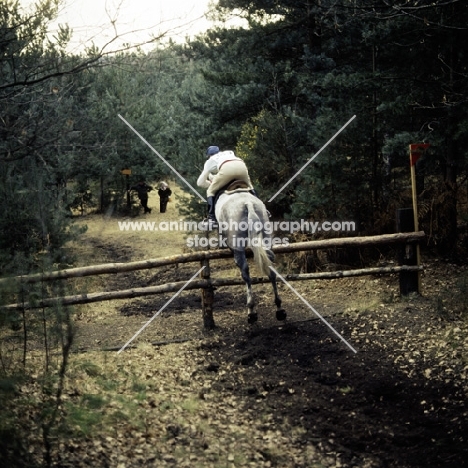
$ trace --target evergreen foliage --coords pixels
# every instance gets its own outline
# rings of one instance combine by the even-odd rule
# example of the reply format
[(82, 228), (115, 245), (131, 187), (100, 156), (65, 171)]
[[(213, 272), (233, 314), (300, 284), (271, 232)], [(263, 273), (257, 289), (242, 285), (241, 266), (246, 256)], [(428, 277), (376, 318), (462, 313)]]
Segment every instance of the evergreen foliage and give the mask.
[[(246, 161), (261, 197), (267, 199), (297, 173), (353, 114), (358, 118), (275, 199), (269, 208), (276, 217), (354, 218), (363, 234), (394, 231), (394, 209), (409, 204), (408, 143), (427, 141), (432, 143), (424, 162), (426, 184), (420, 200), (423, 206), (423, 229), (426, 217), (439, 225), (435, 239), (440, 247), (453, 246), (457, 233), (460, 183), (466, 174), (465, 127), (466, 72), (464, 67), (467, 6), (459, 2), (406, 2), (326, 0), (308, 2), (220, 0), (217, 11), (218, 21), (234, 12), (248, 22), (248, 28), (214, 27), (189, 44), (157, 47), (149, 53), (127, 52), (105, 57), (87, 56), (97, 67), (83, 66), (87, 58), (68, 56), (63, 47), (70, 33), (64, 26), (54, 44), (46, 39), (46, 21), (56, 13), (57, 4), (47, 3), (12, 33), (8, 26), (22, 19), (17, 2), (5, 2), (3, 34), (2, 100), (4, 107), (1, 148), (2, 162), (25, 161), (21, 170), (14, 164), (2, 165), (2, 178), (12, 178), (2, 189), (6, 208), (19, 187), (32, 177), (22, 170), (28, 166), (36, 176), (42, 173), (38, 187), (54, 187), (47, 205), (57, 217), (57, 208), (93, 206), (100, 211), (115, 212), (125, 208), (126, 179), (121, 175), (122, 168), (132, 168), (131, 184), (141, 177), (156, 181), (173, 175), (168, 167), (117, 118), (120, 113), (193, 185), (204, 162), (203, 151), (210, 144), (237, 151)], [(65, 240), (62, 234), (52, 235), (49, 226), (42, 234), (32, 221), (32, 233), (14, 234), (16, 252), (19, 241), (27, 251), (34, 237), (37, 248), (39, 239)], [(185, 213), (201, 214), (200, 200), (194, 200)], [(82, 70), (81, 75), (63, 73), (63, 61), (73, 70)], [(3, 225), (6, 230), (12, 214), (5, 213)], [(14, 56), (22, 50), (21, 61)]]
[[(193, 186), (202, 168), (206, 146), (214, 145), (233, 150), (246, 161), (260, 198), (267, 200), (288, 182), (287, 186), (267, 207), (276, 218), (306, 218), (316, 220), (354, 220), (361, 235), (395, 231), (395, 209), (411, 206), (408, 144), (426, 142), (432, 145), (417, 165), (421, 228), (431, 234), (429, 243), (453, 258), (466, 258), (468, 248), (466, 195), (467, 191), (468, 4), (461, 0), (412, 1), (362, 0), (219, 0), (214, 18), (219, 24), (189, 43), (158, 46), (148, 53), (140, 50), (106, 54), (91, 45), (81, 56), (65, 52), (71, 31), (63, 25), (53, 38), (48, 33), (48, 23), (58, 14), (59, 0), (39, 1), (26, 11), (17, 0), (0, 2), (0, 276), (23, 275), (72, 263), (62, 247), (79, 233), (73, 228), (73, 216), (91, 209), (114, 215), (126, 211), (126, 188), (142, 176), (152, 183), (172, 177), (183, 186), (166, 164), (117, 117), (121, 115)], [(49, 367), (41, 384), (46, 407), (41, 420), (45, 442), (51, 439), (68, 353), (74, 334), (69, 311), (58, 308), (35, 319), (17, 312), (1, 315), (0, 331), (10, 330), (27, 343), (29, 331), (51, 338), (44, 359)], [(0, 402), (6, 413), (0, 425), (0, 455), (9, 461), (21, 458), (30, 467), (18, 428), (14, 428), (12, 399), (20, 382), (28, 378), (26, 371), (18, 373), (0, 341)], [(201, 217), (204, 205), (195, 197), (181, 209), (184, 215)], [(52, 336), (63, 351), (61, 364), (49, 365)], [(41, 288), (22, 289), (22, 300), (36, 300), (46, 293), (55, 293)], [(358, 117), (312, 162), (318, 151), (354, 114)], [(248, 26), (228, 28), (221, 25), (231, 13), (243, 18)], [(3, 304), (17, 300), (17, 291), (8, 286), (0, 294)], [(129, 167), (133, 173), (127, 181), (120, 171)]]
[[(312, 1), (308, 2), (221, 0), (219, 4), (220, 15), (235, 11), (248, 20), (249, 28), (240, 30), (212, 30), (193, 47), (193, 52), (207, 60), (205, 77), (215, 85), (225, 104), (220, 110), (217, 135), (221, 145), (236, 141), (238, 151), (246, 158), (262, 195), (266, 198), (298, 171), (353, 114), (357, 115), (357, 120), (282, 193), (271, 207), (274, 214), (318, 218), (353, 218), (363, 233), (389, 232), (395, 229), (395, 208), (410, 204), (408, 144), (428, 141), (431, 145), (424, 162), (426, 184), (420, 203), (431, 208), (423, 212), (422, 227), (431, 230), (437, 224), (436, 244), (444, 251), (453, 247), (456, 239), (459, 183), (466, 179), (466, 151), (464, 147), (466, 114), (463, 103), (466, 99), (467, 7), (463, 2), (424, 2)], [(226, 92), (232, 99), (223, 98)]]

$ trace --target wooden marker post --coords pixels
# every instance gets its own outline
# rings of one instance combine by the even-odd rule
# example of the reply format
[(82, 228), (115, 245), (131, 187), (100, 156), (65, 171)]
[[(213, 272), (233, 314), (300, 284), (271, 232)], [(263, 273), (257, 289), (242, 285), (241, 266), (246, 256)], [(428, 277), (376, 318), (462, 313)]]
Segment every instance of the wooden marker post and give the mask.
[[(409, 144), (411, 178), (412, 190), (413, 213), (414, 221), (414, 230), (415, 232), (419, 231), (418, 213), (417, 194), (416, 165), (417, 161), (419, 160), (423, 153), (430, 145), (425, 143), (423, 144)], [(418, 267), (421, 263), (420, 258), (420, 248), (419, 244), (416, 244), (416, 263)], [(418, 278), (418, 293), (421, 293), (421, 276), (419, 271), (417, 272)]]

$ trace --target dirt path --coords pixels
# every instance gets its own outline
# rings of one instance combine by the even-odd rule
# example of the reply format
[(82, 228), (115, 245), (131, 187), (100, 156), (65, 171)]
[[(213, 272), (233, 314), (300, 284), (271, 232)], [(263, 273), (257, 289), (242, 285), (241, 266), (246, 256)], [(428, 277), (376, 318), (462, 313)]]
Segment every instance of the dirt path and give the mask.
[[(67, 396), (68, 404), (86, 407), (91, 395), (101, 395), (101, 405), (94, 409), (101, 418), (89, 434), (81, 427), (81, 436), (63, 443), (62, 466), (137, 467), (394, 467), (466, 467), (467, 454), (467, 392), (468, 358), (467, 319), (456, 318), (450, 298), (458, 297), (457, 278), (466, 274), (463, 268), (429, 262), (423, 277), (424, 297), (398, 298), (398, 277), (370, 277), (295, 284), (299, 290), (359, 352), (354, 354), (285, 287), (279, 286), (289, 318), (285, 324), (276, 323), (270, 287), (255, 286), (260, 318), (256, 326), (247, 325), (243, 287), (219, 288), (215, 293), (216, 330), (208, 333), (202, 330), (199, 293), (183, 292), (136, 340), (137, 347), (120, 354), (99, 350), (124, 344), (171, 296), (158, 296), (128, 301), (113, 301), (79, 308), (76, 350), (87, 351), (75, 354)], [(116, 220), (90, 217), (84, 221), (90, 226), (82, 248), (83, 264), (143, 259), (180, 252), (184, 235), (118, 232)], [(96, 291), (156, 284), (189, 278), (197, 265), (186, 265), (173, 268), (103, 277), (91, 285)], [(213, 276), (236, 275), (231, 261), (213, 262)], [(179, 219), (173, 203), (164, 219)], [(152, 219), (161, 220), (163, 215), (153, 212)], [(164, 346), (147, 344), (174, 341)]]

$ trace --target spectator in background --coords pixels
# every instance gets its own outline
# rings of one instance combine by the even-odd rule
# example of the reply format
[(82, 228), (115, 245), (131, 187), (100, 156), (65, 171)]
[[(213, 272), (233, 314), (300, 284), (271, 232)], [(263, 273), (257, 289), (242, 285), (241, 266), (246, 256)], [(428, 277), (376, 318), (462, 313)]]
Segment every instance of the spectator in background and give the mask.
[(151, 213), (151, 208), (148, 207), (148, 193), (152, 190), (151, 186), (147, 185), (144, 179), (140, 179), (138, 183), (130, 188), (129, 191), (134, 190), (136, 191), (142, 207), (144, 208), (144, 213)]
[(160, 198), (160, 213), (165, 213), (166, 211), (167, 204), (171, 195), (172, 195), (172, 191), (171, 190), (166, 182), (162, 181), (159, 187), (158, 194)]

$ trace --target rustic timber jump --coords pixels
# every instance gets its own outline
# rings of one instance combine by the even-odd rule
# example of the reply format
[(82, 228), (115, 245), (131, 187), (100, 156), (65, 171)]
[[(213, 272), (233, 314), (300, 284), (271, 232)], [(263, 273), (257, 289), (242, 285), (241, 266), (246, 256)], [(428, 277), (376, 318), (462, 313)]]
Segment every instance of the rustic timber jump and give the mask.
[[(80, 267), (16, 277), (0, 278), (0, 285), (15, 280), (25, 284), (97, 275), (150, 269), (173, 264), (197, 262), (214, 259), (231, 258), (233, 253), (227, 249), (216, 249), (145, 260), (123, 263), (109, 263), (84, 267)], [(301, 242), (284, 245), (273, 246), (272, 250), (277, 254), (326, 249), (336, 247), (341, 248), (391, 244), (396, 243), (415, 243), (420, 241), (426, 236), (422, 230), (418, 232), (389, 234), (375, 236), (340, 238)]]
[[(192, 281), (185, 289), (189, 290), (198, 289), (202, 290), (203, 318), (205, 327), (210, 328), (214, 323), (212, 316), (213, 306), (213, 289), (217, 287), (244, 284), (242, 278), (210, 278), (209, 260), (216, 259), (229, 258), (233, 256), (229, 249), (220, 249), (188, 253), (160, 258), (124, 263), (112, 263), (73, 268), (38, 274), (5, 278), (0, 278), (0, 284), (15, 282), (23, 285), (41, 282), (63, 280), (67, 279), (157, 268), (162, 266), (196, 262), (207, 267), (203, 270), (201, 279)], [(1, 306), (0, 309), (19, 310), (49, 307), (56, 305), (66, 306), (113, 300), (141, 297), (178, 291), (185, 282), (172, 282), (161, 285), (106, 292), (98, 292), (51, 298), (46, 298), (33, 303), (18, 303)], [(389, 234), (375, 236), (339, 238), (294, 243), (287, 245), (279, 245), (272, 248), (275, 254), (289, 253), (333, 248), (358, 247), (395, 244), (414, 244), (420, 242), (425, 236), (423, 231), (417, 232)], [(283, 275), (287, 281), (295, 281), (331, 279), (378, 274), (387, 274), (407, 272), (419, 272), (424, 268), (420, 265), (402, 265), (391, 267), (376, 267), (351, 270)], [(268, 283), (270, 279), (263, 277), (252, 277), (252, 284)]]

